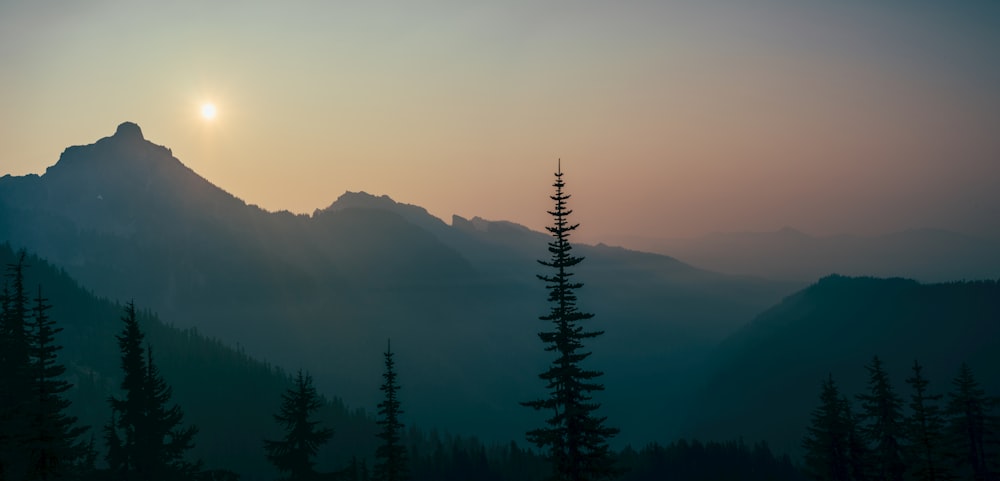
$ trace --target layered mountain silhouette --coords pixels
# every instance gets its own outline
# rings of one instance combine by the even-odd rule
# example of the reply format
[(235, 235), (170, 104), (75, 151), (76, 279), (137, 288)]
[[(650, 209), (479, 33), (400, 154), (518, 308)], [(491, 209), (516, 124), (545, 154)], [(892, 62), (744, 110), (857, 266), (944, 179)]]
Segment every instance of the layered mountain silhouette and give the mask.
[[(32, 250), (62, 268), (99, 295), (121, 300), (132, 299), (181, 329), (191, 327), (289, 369), (308, 368), (323, 391), (342, 397), (350, 406), (374, 406), (377, 402), (381, 351), (388, 336), (393, 339), (408, 417), (418, 424), (500, 440), (521, 439), (525, 430), (540, 422), (517, 403), (536, 397), (544, 387), (536, 376), (548, 361), (535, 334), (545, 327), (536, 317), (548, 311), (536, 259), (545, 258), (548, 236), (511, 223), (454, 217), (450, 226), (421, 208), (362, 193), (346, 193), (330, 206), (308, 215), (264, 211), (215, 187), (172, 156), (170, 149), (146, 141), (138, 125), (124, 122), (113, 135), (90, 145), (70, 147), (42, 176), (0, 177), (0, 240)], [(678, 428), (693, 367), (705, 357), (712, 346), (745, 321), (793, 290), (797, 285), (711, 273), (664, 256), (609, 247), (580, 245), (577, 252), (587, 257), (576, 273), (582, 282), (581, 307), (596, 313), (595, 327), (608, 331), (594, 346), (593, 365), (607, 372), (606, 414), (623, 430), (620, 442), (665, 439)], [(539, 210), (549, 208), (547, 199), (540, 199)]]
[(833, 273), (844, 275), (912, 278), (925, 283), (1000, 278), (1000, 251), (997, 240), (938, 229), (913, 229), (877, 236), (842, 235), (823, 237), (810, 235), (789, 227), (772, 232), (738, 232), (714, 233), (695, 238), (659, 239), (622, 236), (612, 239), (617, 243), (652, 252), (667, 253), (702, 267), (725, 273), (762, 276), (767, 278), (811, 281)]
[(721, 344), (710, 363), (696, 402), (699, 409), (691, 411), (684, 432), (711, 439), (728, 439), (739, 435), (749, 439), (768, 439), (777, 450), (797, 454), (813, 409), (817, 406), (821, 382), (831, 373), (843, 394), (850, 397), (867, 391), (868, 374), (865, 368), (877, 354), (884, 363), (895, 390), (908, 404), (911, 390), (905, 383), (915, 359), (923, 364), (931, 395), (953, 391), (952, 381), (964, 361), (970, 365), (988, 394), (1000, 393), (1000, 281), (983, 281), (923, 284), (909, 279), (829, 276), (766, 311)]

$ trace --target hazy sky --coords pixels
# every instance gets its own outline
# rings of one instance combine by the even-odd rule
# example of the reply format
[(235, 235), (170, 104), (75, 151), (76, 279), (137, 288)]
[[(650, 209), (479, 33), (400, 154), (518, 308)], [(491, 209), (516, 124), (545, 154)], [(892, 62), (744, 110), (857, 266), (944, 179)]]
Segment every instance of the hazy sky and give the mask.
[[(772, 230), (788, 225), (816, 234), (872, 233), (931, 226), (1000, 237), (1000, 2), (895, 0), (507, 1), (406, 1), (395, 2), (95, 1), (0, 2), (0, 173), (42, 173), (68, 145), (86, 144), (113, 133), (120, 121), (137, 121), (150, 141), (170, 147), (179, 159), (212, 182), (248, 202), (270, 209), (309, 212), (327, 205), (346, 190), (362, 190), (422, 206), (449, 222), (451, 214), (510, 220), (541, 228), (556, 159), (561, 157), (583, 237), (593, 241), (606, 235), (691, 236), (713, 231)], [(215, 103), (219, 115), (209, 122), (199, 115), (204, 102)]]

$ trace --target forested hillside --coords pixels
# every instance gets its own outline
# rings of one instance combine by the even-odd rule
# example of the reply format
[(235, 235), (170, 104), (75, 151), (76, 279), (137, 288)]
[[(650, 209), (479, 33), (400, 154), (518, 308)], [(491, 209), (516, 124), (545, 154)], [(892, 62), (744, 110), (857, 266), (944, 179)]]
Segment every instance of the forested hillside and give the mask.
[(902, 386), (915, 359), (926, 367), (925, 376), (944, 392), (964, 361), (972, 367), (989, 393), (1000, 392), (1000, 282), (985, 281), (925, 284), (903, 279), (853, 278), (831, 275), (759, 315), (752, 322), (721, 345), (712, 360), (687, 429), (702, 436), (725, 439), (737, 436), (770, 440), (778, 451), (797, 453), (821, 382), (830, 374), (840, 383), (843, 392), (861, 392), (867, 380), (862, 369), (877, 354), (896, 385)]

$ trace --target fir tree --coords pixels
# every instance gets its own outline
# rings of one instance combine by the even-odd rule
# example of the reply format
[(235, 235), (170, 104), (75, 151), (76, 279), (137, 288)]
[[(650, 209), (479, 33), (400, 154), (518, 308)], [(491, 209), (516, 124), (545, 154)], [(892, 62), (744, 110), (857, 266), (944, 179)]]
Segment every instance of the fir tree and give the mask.
[(938, 481), (947, 477), (943, 471), (942, 455), (944, 423), (938, 403), (942, 395), (930, 395), (927, 391), (928, 381), (922, 375), (922, 366), (915, 360), (912, 367), (913, 376), (905, 380), (913, 388), (909, 405), (912, 414), (905, 421), (906, 432), (911, 444), (909, 451), (910, 466), (914, 478), (919, 481)]
[(153, 347), (147, 344), (146, 349), (146, 365), (145, 388), (148, 405), (146, 413), (146, 435), (138, 439), (146, 441), (146, 446), (141, 451), (149, 454), (149, 462), (153, 469), (164, 473), (163, 479), (186, 478), (198, 471), (201, 463), (191, 463), (185, 460), (185, 454), (194, 446), (193, 439), (198, 431), (196, 426), (182, 427), (183, 419), (183, 412), (177, 404), (171, 405), (172, 389), (161, 376), (153, 358)]
[(25, 251), (20, 251), (16, 263), (7, 265), (0, 316), (0, 479), (20, 479), (26, 475), (29, 457), (25, 447), (29, 436), (29, 410), (31, 402), (31, 391), (30, 340), (27, 326), (29, 313), (28, 300), (24, 280), (24, 271), (27, 266)]
[(172, 391), (160, 375), (154, 361), (151, 347), (143, 348), (144, 335), (139, 328), (134, 304), (130, 302), (125, 308), (123, 331), (117, 338), (121, 352), (121, 363), (124, 375), (121, 387), (124, 393), (122, 398), (111, 398), (112, 416), (111, 423), (105, 427), (105, 439), (108, 449), (106, 460), (113, 475), (118, 479), (165, 480), (184, 479), (191, 477), (197, 470), (197, 465), (183, 460), (184, 454), (193, 446), (192, 439), (197, 431), (196, 427), (180, 428), (184, 413), (176, 405), (168, 407)]
[(992, 452), (986, 442), (997, 435), (997, 419), (990, 415), (990, 411), (996, 404), (996, 399), (987, 396), (974, 377), (970, 367), (963, 362), (957, 377), (953, 381), (954, 391), (950, 393), (946, 411), (948, 418), (948, 428), (953, 440), (953, 451), (959, 466), (964, 466), (967, 474), (975, 481), (984, 481), (991, 479), (992, 471), (989, 461), (998, 457), (997, 452)]
[(807, 429), (807, 434), (802, 443), (805, 453), (805, 468), (811, 478), (822, 481), (851, 481), (851, 460), (850, 431), (846, 400), (842, 399), (831, 374), (822, 384), (820, 396), (820, 405), (813, 411), (811, 424)]
[(314, 459), (319, 447), (329, 441), (333, 433), (332, 429), (319, 427), (319, 422), (311, 419), (313, 413), (323, 406), (323, 402), (312, 384), (312, 378), (300, 370), (295, 380), (293, 387), (288, 389), (282, 396), (283, 401), (278, 414), (274, 415), (275, 419), (287, 432), (282, 440), (265, 440), (264, 444), (268, 460), (282, 473), (287, 473), (286, 481), (301, 481), (317, 478)]
[(560, 167), (555, 174), (555, 194), (549, 197), (555, 202), (555, 209), (547, 212), (554, 218), (553, 225), (546, 228), (554, 239), (547, 245), (551, 260), (538, 262), (552, 270), (550, 274), (537, 276), (545, 283), (549, 292), (550, 312), (538, 319), (551, 323), (551, 330), (538, 333), (547, 351), (555, 354), (556, 358), (548, 369), (538, 376), (547, 383), (548, 396), (542, 399), (521, 403), (536, 410), (553, 413), (546, 421), (546, 426), (527, 432), (528, 441), (546, 450), (554, 468), (552, 480), (565, 481), (591, 480), (614, 477), (618, 472), (613, 465), (614, 460), (607, 441), (619, 431), (604, 425), (606, 418), (595, 414), (600, 405), (593, 401), (592, 393), (603, 390), (605, 386), (595, 381), (603, 372), (585, 369), (580, 364), (592, 354), (584, 350), (584, 341), (602, 335), (603, 331), (584, 330), (581, 323), (592, 318), (593, 314), (580, 311), (577, 307), (576, 290), (583, 287), (582, 283), (572, 281), (571, 268), (583, 261), (582, 257), (573, 256), (569, 236), (579, 225), (569, 223), (568, 216), (573, 212), (566, 207), (570, 195), (563, 193), (564, 184)]
[(399, 388), (396, 382), (396, 374), (394, 367), (393, 354), (391, 350), (391, 345), (387, 340), (387, 349), (385, 353), (385, 370), (383, 374), (384, 381), (380, 388), (384, 395), (384, 400), (377, 405), (379, 419), (377, 423), (382, 429), (377, 435), (381, 442), (376, 451), (376, 462), (373, 468), (375, 481), (400, 481), (408, 478), (406, 449), (401, 439), (404, 426), (399, 420), (399, 415), (405, 412), (401, 410), (397, 392)]
[(903, 461), (902, 448), (903, 432), (901, 408), (903, 403), (892, 388), (886, 373), (879, 358), (875, 356), (870, 365), (865, 367), (869, 373), (869, 394), (858, 395), (858, 399), (862, 401), (862, 419), (865, 423), (862, 427), (862, 432), (867, 440), (872, 444), (871, 461), (874, 479), (893, 481), (902, 481), (906, 467)]
[(869, 479), (868, 473), (870, 470), (870, 460), (871, 454), (865, 441), (863, 433), (861, 431), (859, 417), (853, 410), (850, 400), (845, 396), (841, 398), (841, 415), (843, 416), (844, 426), (847, 436), (847, 456), (848, 470), (850, 478), (855, 481), (864, 481)]
[(77, 419), (65, 413), (71, 403), (62, 396), (72, 386), (60, 377), (65, 373), (65, 367), (57, 362), (57, 353), (62, 347), (55, 344), (55, 335), (62, 331), (46, 313), (51, 307), (43, 296), (40, 286), (32, 311), (31, 334), (31, 371), (33, 387), (29, 418), (29, 436), (26, 445), (29, 451), (28, 479), (61, 479), (73, 472), (78, 464), (84, 463), (84, 458), (89, 452), (86, 445), (77, 439), (88, 429), (76, 425)]

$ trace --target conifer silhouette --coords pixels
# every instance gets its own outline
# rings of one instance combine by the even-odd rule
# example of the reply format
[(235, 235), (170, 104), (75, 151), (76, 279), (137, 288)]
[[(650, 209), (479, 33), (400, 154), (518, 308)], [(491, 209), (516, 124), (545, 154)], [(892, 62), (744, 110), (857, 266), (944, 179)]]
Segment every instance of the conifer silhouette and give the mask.
[(579, 311), (575, 291), (584, 285), (572, 280), (570, 269), (584, 259), (572, 255), (569, 234), (579, 226), (568, 222), (568, 216), (573, 212), (566, 207), (570, 195), (565, 193), (560, 164), (555, 175), (555, 194), (549, 197), (555, 202), (554, 210), (548, 212), (553, 218), (553, 225), (546, 228), (553, 238), (548, 244), (550, 260), (538, 262), (551, 269), (550, 274), (537, 276), (545, 283), (549, 292), (550, 312), (538, 319), (551, 323), (551, 330), (540, 332), (538, 336), (546, 346), (545, 350), (555, 354), (556, 358), (547, 370), (538, 376), (547, 383), (548, 395), (542, 399), (521, 403), (536, 410), (553, 413), (546, 421), (546, 426), (527, 432), (527, 439), (546, 451), (555, 469), (551, 479), (561, 481), (579, 481), (611, 478), (618, 474), (607, 440), (617, 434), (619, 429), (604, 426), (606, 418), (596, 415), (600, 404), (593, 401), (592, 393), (604, 390), (604, 386), (594, 381), (604, 373), (596, 370), (584, 369), (580, 364), (592, 354), (584, 350), (584, 341), (602, 335), (603, 331), (585, 330), (581, 323), (592, 318), (594, 314)]
[(57, 362), (57, 352), (62, 348), (55, 343), (55, 335), (62, 331), (46, 313), (51, 307), (43, 296), (40, 286), (32, 310), (32, 318), (30, 323), (32, 392), (28, 418), (29, 426), (26, 446), (28, 450), (28, 479), (63, 479), (75, 471), (76, 466), (89, 452), (88, 445), (77, 440), (88, 428), (77, 426), (77, 418), (66, 413), (71, 403), (62, 395), (73, 386), (62, 378), (66, 368)]
[(282, 395), (282, 404), (274, 419), (285, 429), (285, 437), (280, 440), (264, 440), (264, 446), (268, 460), (281, 472), (288, 475), (283, 480), (292, 481), (310, 480), (317, 477), (314, 459), (319, 447), (329, 441), (333, 433), (332, 429), (319, 427), (319, 422), (312, 419), (312, 414), (324, 405), (313, 385), (311, 376), (299, 370), (293, 386)]
[(24, 271), (27, 266), (25, 251), (20, 251), (17, 256), (17, 262), (7, 265), (2, 299), (0, 299), (0, 479), (18, 479), (26, 476), (29, 457), (26, 444), (30, 434), (29, 417), (31, 400), (30, 342), (28, 328), (29, 306), (24, 281)]
[(943, 431), (944, 423), (938, 403), (943, 396), (928, 394), (927, 389), (929, 382), (922, 374), (923, 367), (915, 360), (912, 367), (913, 376), (906, 379), (912, 390), (909, 406), (911, 414), (905, 421), (906, 433), (909, 440), (909, 463), (914, 479), (921, 481), (936, 481), (948, 478), (943, 461), (942, 450), (944, 446)]
[(381, 442), (376, 451), (376, 463), (373, 467), (374, 479), (378, 481), (400, 481), (408, 478), (406, 449), (401, 439), (404, 425), (399, 421), (399, 415), (405, 413), (400, 407), (400, 403), (397, 393), (399, 388), (396, 382), (396, 375), (390, 341), (387, 341), (387, 349), (385, 353), (385, 370), (383, 374), (384, 381), (380, 388), (384, 395), (384, 400), (378, 404), (378, 413), (379, 419), (377, 423), (382, 429), (377, 435)]
[(997, 399), (986, 395), (967, 364), (963, 363), (957, 376), (952, 382), (954, 389), (949, 395), (948, 403), (945, 411), (948, 417), (948, 429), (953, 441), (952, 451), (958, 466), (963, 468), (960, 474), (976, 481), (984, 481), (993, 479), (995, 466), (990, 464), (1000, 458), (996, 445), (991, 445), (990, 441), (995, 441), (998, 434), (998, 419), (990, 413), (997, 404)]
[(120, 479), (167, 480), (189, 479), (198, 469), (199, 465), (184, 461), (184, 455), (193, 445), (193, 437), (198, 431), (194, 426), (182, 428), (183, 414), (178, 405), (169, 406), (173, 392), (160, 375), (154, 361), (152, 347), (143, 347), (144, 335), (141, 331), (136, 316), (134, 304), (130, 302), (125, 308), (123, 331), (117, 338), (121, 352), (121, 363), (124, 376), (121, 387), (124, 392), (123, 398), (111, 397), (110, 402), (112, 409), (112, 420), (105, 428), (105, 439), (108, 449), (106, 460), (113, 475)]
[(813, 411), (811, 424), (807, 429), (807, 434), (802, 443), (805, 453), (805, 468), (811, 478), (823, 481), (847, 481), (851, 480), (850, 453), (850, 429), (846, 402), (841, 397), (831, 374), (822, 384), (819, 406)]
[(890, 481), (902, 481), (906, 468), (903, 459), (902, 448), (904, 436), (902, 412), (902, 401), (893, 389), (879, 357), (875, 356), (870, 365), (865, 366), (869, 373), (869, 393), (856, 396), (862, 403), (861, 417), (863, 421), (862, 432), (871, 445), (872, 478)]

